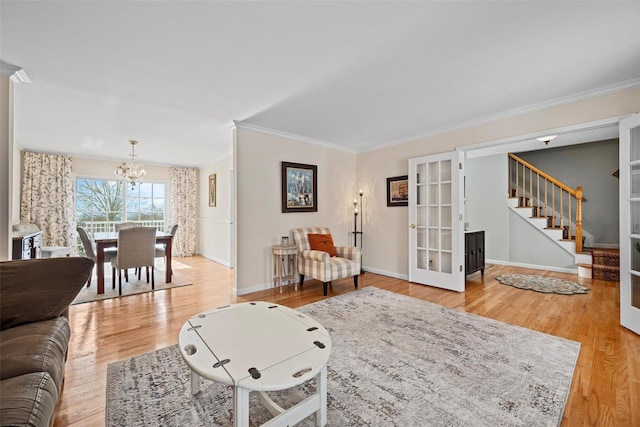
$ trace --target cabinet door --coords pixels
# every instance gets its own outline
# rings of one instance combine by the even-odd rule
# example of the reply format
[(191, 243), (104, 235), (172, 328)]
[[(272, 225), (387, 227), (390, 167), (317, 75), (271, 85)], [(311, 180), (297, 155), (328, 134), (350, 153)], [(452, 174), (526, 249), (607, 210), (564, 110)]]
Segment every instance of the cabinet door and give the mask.
[(476, 233), (476, 269), (484, 269), (485, 265), (485, 259), (484, 242), (485, 240), (484, 231)]

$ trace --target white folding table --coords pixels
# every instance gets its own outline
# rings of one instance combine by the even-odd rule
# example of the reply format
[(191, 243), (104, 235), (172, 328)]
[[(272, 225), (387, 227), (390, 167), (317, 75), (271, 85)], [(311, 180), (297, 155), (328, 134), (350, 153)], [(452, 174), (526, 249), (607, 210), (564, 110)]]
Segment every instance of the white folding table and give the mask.
[[(192, 372), (191, 386), (193, 395), (200, 391), (200, 376), (234, 387), (234, 427), (246, 427), (249, 422), (249, 392), (257, 391), (261, 401), (274, 417), (265, 426), (290, 426), (316, 412), (316, 425), (323, 426), (327, 423), (327, 376), (326, 367), (331, 351), (331, 339), (325, 328), (316, 321), (302, 313), (282, 305), (265, 302), (247, 302), (222, 307), (198, 314), (187, 321), (179, 333), (179, 345), (181, 353)], [(265, 392), (287, 389), (303, 383), (316, 377), (316, 392), (286, 411), (275, 403)]]

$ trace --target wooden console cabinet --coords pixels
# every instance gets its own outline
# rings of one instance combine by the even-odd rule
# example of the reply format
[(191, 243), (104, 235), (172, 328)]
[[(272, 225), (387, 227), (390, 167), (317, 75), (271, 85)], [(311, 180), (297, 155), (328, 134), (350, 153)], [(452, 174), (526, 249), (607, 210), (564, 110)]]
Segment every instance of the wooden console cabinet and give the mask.
[(12, 238), (12, 259), (17, 260), (24, 259), (39, 258), (41, 257), (42, 237), (42, 231), (36, 231), (38, 232), (22, 233), (14, 232)]
[(467, 275), (480, 270), (482, 276), (484, 275), (485, 265), (485, 231), (465, 231), (465, 274)]

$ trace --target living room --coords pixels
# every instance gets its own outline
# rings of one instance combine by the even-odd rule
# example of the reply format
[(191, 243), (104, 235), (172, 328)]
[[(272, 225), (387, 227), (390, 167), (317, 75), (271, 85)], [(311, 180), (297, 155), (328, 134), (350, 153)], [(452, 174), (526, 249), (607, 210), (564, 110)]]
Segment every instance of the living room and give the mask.
[[(407, 137), (387, 138), (359, 148), (331, 143), (331, 138), (307, 137), (295, 127), (262, 126), (278, 107), (254, 116), (247, 114), (231, 117), (235, 125), (226, 128), (220, 153), (212, 157), (202, 144), (201, 163), (182, 165), (199, 167), (197, 227), (198, 258), (179, 260), (194, 278), (194, 288), (163, 294), (132, 297), (130, 302), (121, 301), (98, 304), (93, 308), (73, 306), (73, 346), (85, 352), (71, 354), (60, 414), (55, 425), (102, 424), (107, 364), (176, 343), (178, 326), (189, 316), (213, 306), (251, 299), (259, 299), (298, 306), (323, 299), (317, 281), (298, 293), (288, 291), (280, 297), (272, 288), (272, 247), (296, 227), (330, 225), (336, 244), (350, 244), (353, 237), (353, 200), (362, 188), (364, 195), (358, 218), (362, 219), (364, 276), (362, 286), (392, 287), (399, 292), (517, 324), (536, 329), (532, 311), (546, 303), (556, 315), (567, 308), (537, 295), (529, 309), (523, 301), (514, 303), (528, 320), (518, 323), (518, 313), (477, 308), (485, 302), (494, 307), (501, 306), (503, 298), (519, 300), (514, 294), (501, 292), (493, 284), (485, 289), (496, 291), (492, 297), (477, 290), (480, 277), (470, 275), (467, 294), (456, 294), (424, 288), (407, 282), (409, 252), (407, 207), (386, 207), (386, 178), (406, 175), (410, 158), (460, 149), (464, 151), (507, 142), (585, 127), (598, 122), (611, 122), (640, 111), (640, 91), (637, 74), (616, 84), (593, 86), (591, 91), (574, 91), (538, 102), (525, 102), (487, 114), (476, 113), (470, 106), (470, 116), (459, 115), (453, 123), (435, 123), (431, 129), (395, 134)], [(127, 140), (137, 128), (125, 126), (116, 138), (110, 138), (106, 158), (98, 159), (52, 145), (44, 148), (29, 145), (41, 136), (33, 136), (23, 123), (34, 124), (25, 118), (28, 86), (14, 88), (16, 127), (8, 158), (13, 174), (3, 177), (3, 201), (8, 201), (11, 213), (2, 223), (9, 226), (19, 221), (20, 149), (70, 153), (78, 174), (112, 176), (113, 168), (127, 156)], [(318, 212), (295, 214), (281, 212), (281, 165), (283, 161), (317, 165)], [(146, 141), (140, 136), (139, 158), (150, 165), (149, 180), (167, 180), (163, 171), (173, 159), (152, 159), (160, 148), (151, 135)], [(565, 423), (603, 423), (606, 417), (600, 414), (590, 419), (588, 403), (578, 407), (578, 396), (571, 407), (581, 415), (566, 414)], [(505, 248), (510, 238), (508, 234), (487, 233), (487, 247)], [(217, 175), (216, 207), (209, 207), (209, 175)], [(349, 280), (334, 282), (331, 296), (346, 293), (354, 288)], [(513, 263), (490, 251), (486, 258), (494, 260), (501, 274)], [(23, 66), (35, 84), (38, 78), (12, 49), (13, 56), (1, 59)], [(608, 295), (607, 304), (616, 307), (611, 284), (592, 283), (603, 287), (598, 296)], [(129, 330), (132, 323), (147, 328), (173, 329), (150, 335)], [(617, 345), (638, 348), (634, 339), (618, 331)], [(91, 395), (91, 408), (85, 411), (70, 400), (81, 401), (84, 394)], [(626, 420), (636, 420), (631, 398), (627, 399)], [(551, 315), (538, 330), (557, 331)], [(358, 106), (350, 106), (343, 121), (349, 123)], [(178, 141), (168, 145), (175, 151), (198, 151), (183, 149)], [(135, 316), (123, 316), (137, 310), (135, 306), (147, 306)], [(631, 350), (626, 349), (618, 354), (633, 359)], [(82, 375), (97, 376), (98, 386)], [(270, 123), (285, 123), (286, 114)], [(485, 284), (498, 275), (493, 273), (484, 278)], [(11, 191), (6, 192), (4, 182), (12, 182)], [(434, 112), (430, 110), (411, 115), (425, 116)], [(333, 120), (337, 129), (346, 126), (338, 120)], [(608, 326), (617, 313), (608, 313)], [(10, 2), (3, 1), (3, 8), (10, 11)], [(322, 120), (317, 127), (332, 128)], [(295, 104), (282, 101), (285, 110)], [(318, 87), (306, 88), (314, 96)], [(624, 369), (637, 367), (632, 360)], [(78, 145), (84, 140), (73, 137)], [(457, 79), (449, 85), (462, 84)], [(584, 320), (591, 328), (595, 323)], [(570, 337), (577, 340), (577, 331)]]

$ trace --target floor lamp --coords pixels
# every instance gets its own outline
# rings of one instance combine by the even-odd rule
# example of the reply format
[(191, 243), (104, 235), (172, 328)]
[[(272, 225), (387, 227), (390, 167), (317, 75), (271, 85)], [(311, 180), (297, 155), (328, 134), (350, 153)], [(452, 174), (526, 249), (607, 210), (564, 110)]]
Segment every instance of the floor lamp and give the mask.
[[(362, 262), (362, 251), (363, 231), (362, 214), (360, 220), (360, 231), (358, 231), (358, 226), (357, 222), (358, 214), (358, 202), (355, 198), (353, 202), (354, 206), (354, 231), (352, 232), (354, 237), (354, 246), (358, 247), (357, 242), (357, 236), (360, 235), (361, 262), (361, 267), (360, 274), (364, 274)], [(362, 210), (363, 193), (364, 194), (361, 188), (359, 192), (360, 200), (360, 206)]]

